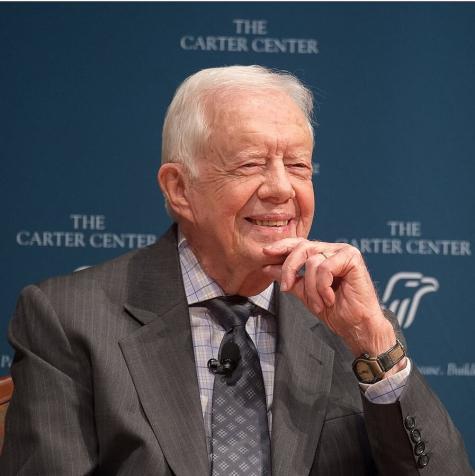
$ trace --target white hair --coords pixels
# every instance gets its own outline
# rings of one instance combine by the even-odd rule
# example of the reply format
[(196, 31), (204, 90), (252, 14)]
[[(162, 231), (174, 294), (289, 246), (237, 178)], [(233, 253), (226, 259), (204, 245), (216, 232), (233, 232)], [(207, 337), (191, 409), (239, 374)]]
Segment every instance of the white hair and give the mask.
[(167, 110), (162, 133), (162, 163), (174, 162), (183, 164), (192, 178), (197, 175), (196, 159), (210, 134), (205, 107), (209, 101), (205, 100), (216, 93), (228, 90), (277, 90), (285, 93), (292, 98), (305, 115), (309, 129), (313, 137), (312, 117), (313, 105), (313, 96), (310, 90), (302, 84), (300, 80), (288, 72), (271, 70), (258, 65), (246, 66), (233, 66), (204, 69), (188, 77), (178, 88)]

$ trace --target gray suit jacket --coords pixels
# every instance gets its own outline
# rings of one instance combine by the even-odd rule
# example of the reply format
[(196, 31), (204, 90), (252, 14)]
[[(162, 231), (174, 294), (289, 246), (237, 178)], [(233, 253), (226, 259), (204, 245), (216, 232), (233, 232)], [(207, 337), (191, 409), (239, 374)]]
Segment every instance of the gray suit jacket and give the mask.
[[(173, 228), (155, 245), (135, 251), (99, 266), (67, 276), (52, 279), (23, 290), (10, 329), (10, 340), (16, 351), (12, 372), (16, 390), (7, 416), (6, 441), (0, 461), (0, 474), (5, 475), (150, 475), (205, 476), (210, 473), (188, 313), (176, 247), (176, 232)], [(376, 406), (362, 398), (351, 368), (352, 357), (339, 339), (332, 334), (292, 296), (278, 295), (278, 332), (273, 409), (272, 447), (273, 476), (426, 475), (472, 475), (460, 436), (441, 404), (415, 368), (399, 403)], [(429, 465), (419, 473), (409, 433), (404, 424), (406, 416), (414, 416), (430, 457)]]

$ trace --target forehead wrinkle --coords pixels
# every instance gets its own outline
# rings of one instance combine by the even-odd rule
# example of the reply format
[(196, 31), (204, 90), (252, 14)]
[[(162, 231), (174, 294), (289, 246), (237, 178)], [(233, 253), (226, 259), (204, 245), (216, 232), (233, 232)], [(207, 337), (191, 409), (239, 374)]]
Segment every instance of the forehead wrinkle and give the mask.
[[(301, 114), (302, 118), (294, 114), (294, 117), (299, 118), (295, 122), (300, 125), (306, 124), (306, 119), (304, 113), (290, 96), (286, 93), (277, 89), (270, 88), (248, 89), (233, 88), (214, 91), (204, 96), (203, 100), (208, 121), (208, 125), (211, 127), (217, 122), (221, 125), (222, 119), (231, 116), (234, 118), (238, 117), (245, 120), (241, 121), (247, 123), (246, 118), (243, 118), (243, 113), (248, 107), (259, 106), (263, 105), (277, 112), (269, 122), (269, 124), (277, 124), (282, 123), (278, 117), (278, 113), (281, 109), (281, 105), (282, 99), (290, 101)], [(226, 107), (218, 107), (223, 103)], [(237, 121), (229, 121), (235, 124)], [(220, 120), (217, 121), (218, 116)], [(303, 122), (301, 121), (303, 116)]]
[[(293, 137), (301, 136), (303, 131), (309, 138), (310, 156), (313, 145), (313, 140), (307, 126), (307, 122), (305, 116), (293, 99), (286, 94), (276, 90), (263, 91), (223, 90), (214, 92), (205, 97), (206, 105), (207, 122), (209, 129), (207, 140), (208, 151), (213, 151), (219, 155), (219, 160), (225, 162), (230, 156), (231, 152), (235, 157), (244, 156), (285, 156), (288, 152), (289, 143)], [(252, 109), (258, 107), (267, 109), (268, 113), (267, 123), (269, 130), (262, 131), (260, 117), (255, 124), (252, 115)], [(235, 144), (234, 137), (239, 139), (242, 150), (237, 152), (233, 146)], [(285, 112), (282, 111), (282, 103), (289, 103), (296, 107), (287, 107)], [(224, 141), (215, 141), (217, 134), (225, 137)], [(307, 156), (306, 151), (298, 155)], [(224, 106), (220, 107), (221, 102)]]

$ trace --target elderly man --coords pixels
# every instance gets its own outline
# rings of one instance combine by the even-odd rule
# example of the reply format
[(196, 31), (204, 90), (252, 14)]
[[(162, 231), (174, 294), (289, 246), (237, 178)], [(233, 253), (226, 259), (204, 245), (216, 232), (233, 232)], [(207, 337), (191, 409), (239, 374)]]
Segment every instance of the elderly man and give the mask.
[(162, 165), (157, 176), (175, 224), (158, 243), (90, 269), (30, 286), (22, 293), (9, 335), (17, 354), (12, 370), (16, 388), (7, 419), (6, 442), (1, 462), (2, 475), (82, 475), (89, 474), (212, 476), (255, 475), (472, 475), (461, 438), (443, 407), (406, 356), (404, 344), (389, 315), (383, 314), (360, 252), (348, 245), (307, 241), (314, 213), (312, 158), (311, 94), (295, 77), (254, 66), (203, 69), (183, 82), (170, 105), (164, 125)]

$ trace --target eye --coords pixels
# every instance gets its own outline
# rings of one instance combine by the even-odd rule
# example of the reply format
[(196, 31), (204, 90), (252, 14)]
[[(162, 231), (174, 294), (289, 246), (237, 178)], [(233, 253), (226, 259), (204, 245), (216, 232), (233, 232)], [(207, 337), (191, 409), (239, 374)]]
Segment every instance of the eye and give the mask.
[(307, 163), (303, 162), (293, 162), (295, 163), (290, 163), (286, 164), (288, 168), (289, 167), (299, 169), (310, 169), (309, 165)]
[(312, 175), (312, 168), (310, 164), (305, 161), (294, 161), (286, 163), (286, 167), (289, 173), (294, 175), (294, 176), (306, 179), (310, 179)]
[(261, 167), (265, 165), (265, 163), (263, 163), (256, 161), (248, 161), (250, 162), (243, 163), (241, 166), (241, 168), (246, 169), (251, 169)]

